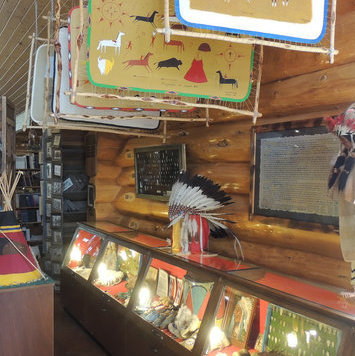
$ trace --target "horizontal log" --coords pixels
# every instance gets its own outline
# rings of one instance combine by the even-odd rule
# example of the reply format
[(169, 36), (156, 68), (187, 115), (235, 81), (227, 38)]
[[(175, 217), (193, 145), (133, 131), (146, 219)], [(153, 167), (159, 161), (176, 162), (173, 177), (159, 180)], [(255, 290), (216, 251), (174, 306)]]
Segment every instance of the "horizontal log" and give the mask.
[(272, 224), (267, 224), (267, 218), (263, 219), (263, 223), (258, 218), (254, 221), (249, 221), (247, 217), (235, 216), (231, 217), (237, 222), (233, 229), (236, 234), (241, 240), (258, 243), (262, 242), (269, 245), (289, 248), (291, 249), (308, 252), (330, 257), (334, 259), (342, 260), (343, 259), (340, 248), (340, 242), (339, 235), (333, 232), (313, 231)]
[(151, 218), (148, 220), (141, 218), (124, 215), (119, 214), (117, 217), (117, 224), (121, 225), (126, 226), (134, 230), (146, 233), (155, 236), (166, 239), (171, 237), (172, 228), (167, 229), (166, 226), (168, 225), (156, 220)]
[(129, 215), (141, 217), (145, 217), (147, 220), (151, 217), (156, 218), (167, 221), (168, 217), (168, 204), (164, 202), (157, 201), (139, 198), (136, 197), (135, 193), (133, 188), (127, 187), (124, 189), (122, 189), (114, 203), (114, 207), (123, 215)]
[[(249, 194), (249, 163), (216, 163), (218, 164), (207, 163), (203, 164), (191, 164), (187, 166), (187, 168), (191, 174), (199, 174), (207, 177), (213, 180), (214, 183), (221, 185), (221, 189), (225, 191), (228, 194)], [(134, 167), (127, 167), (122, 169), (121, 173), (117, 179), (117, 184), (124, 186), (135, 186), (135, 174)]]
[[(296, 250), (314, 253), (340, 260), (343, 259), (340, 248), (340, 244), (339, 235), (331, 230), (325, 231), (321, 225), (311, 224), (305, 225), (305, 229), (299, 228), (301, 222), (297, 222), (287, 219), (275, 219), (267, 217), (254, 217), (254, 221), (249, 220), (248, 215), (249, 199), (247, 195), (238, 195), (236, 194), (231, 196), (234, 203), (223, 208), (220, 212), (228, 213), (227, 218), (236, 223), (228, 226), (233, 230), (240, 240), (255, 243), (263, 243), (272, 246), (285, 247)], [(126, 187), (124, 191), (120, 192), (114, 204), (117, 210), (124, 215), (132, 215), (143, 219), (149, 220), (150, 216), (156, 217), (163, 222), (168, 223), (167, 210), (167, 204), (163, 203), (139, 198), (135, 198), (134, 189)]]
[(98, 141), (97, 143), (99, 148), (104, 147), (119, 148), (123, 148), (124, 144), (129, 139), (125, 137), (121, 137), (114, 134), (106, 133), (98, 133)]
[(161, 145), (161, 140), (158, 140), (150, 138), (133, 138), (129, 140), (128, 140), (123, 148), (121, 152), (117, 157), (115, 161), (117, 165), (123, 168), (125, 167), (129, 167), (134, 166), (134, 148), (143, 147), (153, 146), (157, 146)]
[(107, 160), (105, 161), (114, 160), (118, 156), (128, 138), (124, 138), (124, 139), (117, 135), (104, 133), (98, 133), (97, 150), (97, 156), (98, 160)]
[(95, 217), (96, 221), (104, 220), (107, 221), (115, 223), (117, 220), (118, 213), (114, 207), (113, 203), (95, 203)]
[(199, 174), (205, 176), (209, 178), (215, 183), (221, 185), (221, 189), (225, 191), (228, 194), (248, 194), (249, 190), (250, 172), (249, 163), (214, 163), (192, 164), (188, 165), (188, 170), (193, 174)]
[[(321, 282), (339, 287), (348, 289), (350, 286), (350, 264), (340, 260), (338, 260), (312, 253), (273, 246), (265, 245), (241, 241), (245, 257), (245, 261), (255, 264), (259, 266), (264, 266), (273, 270), (303, 278), (316, 281)], [(232, 239), (210, 239), (210, 251), (233, 257), (235, 258)]]
[(355, 62), (331, 67), (327, 69), (308, 74), (306, 74), (262, 86), (261, 91), (260, 110), (265, 116), (293, 114), (299, 113), (317, 107), (328, 105), (330, 100), (334, 104), (340, 104), (346, 102), (352, 102), (354, 99), (355, 75)]
[(110, 179), (115, 180), (120, 174), (122, 169), (119, 167), (115, 165), (114, 161), (99, 161), (97, 164), (97, 173), (96, 178), (99, 179)]
[[(202, 161), (213, 162), (219, 161), (226, 162), (249, 162), (250, 156), (250, 125), (239, 125), (238, 122), (234, 122), (210, 126), (209, 128), (203, 127), (196, 127), (188, 128), (183, 131), (168, 132), (168, 144), (175, 144), (186, 143), (187, 161), (189, 163), (204, 162)], [(126, 144), (120, 155), (116, 158), (116, 164), (122, 167), (134, 166), (134, 148), (157, 145), (157, 142), (149, 139), (131, 139)]]
[(339, 3), (349, 3), (348, 7), (348, 11), (339, 13), (338, 9), (335, 32), (335, 48), (340, 51), (335, 57), (335, 64), (329, 64), (329, 56), (322, 54), (317, 54), (286, 50), (269, 47), (264, 47), (264, 66), (262, 76), (262, 84), (284, 79), (336, 66), (355, 61), (355, 38), (353, 34), (355, 31), (355, 6), (349, 1), (343, 1)]
[(123, 168), (120, 175), (118, 176), (117, 180), (117, 184), (119, 184), (123, 186), (135, 186), (135, 171), (134, 167), (125, 167), (127, 168)]
[(115, 180), (101, 179), (95, 179), (95, 203), (110, 203), (114, 201), (122, 188), (118, 185), (116, 184)]

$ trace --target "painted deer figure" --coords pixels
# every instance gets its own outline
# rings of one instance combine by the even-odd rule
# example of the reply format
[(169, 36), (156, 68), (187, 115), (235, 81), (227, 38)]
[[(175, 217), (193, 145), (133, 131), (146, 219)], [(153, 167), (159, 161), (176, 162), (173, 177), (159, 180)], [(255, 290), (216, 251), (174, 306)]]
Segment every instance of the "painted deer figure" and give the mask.
[(106, 54), (106, 49), (107, 47), (111, 47), (115, 48), (115, 54), (117, 54), (117, 48), (120, 55), (121, 42), (121, 38), (126, 34), (122, 32), (119, 32), (116, 40), (101, 40), (98, 45), (97, 50), (104, 51)]
[(123, 64), (127, 64), (125, 68), (123, 69), (127, 69), (130, 68), (134, 66), (144, 66), (149, 72), (151, 69), (148, 62), (151, 55), (152, 57), (153, 53), (149, 52), (148, 52), (145, 57), (138, 60), (133, 59), (122, 62)]
[(215, 72), (219, 74), (219, 84), (231, 84), (233, 88), (235, 85), (237, 89), (238, 87), (238, 81), (236, 79), (230, 78), (224, 78), (222, 75), (221, 71), (219, 71)]

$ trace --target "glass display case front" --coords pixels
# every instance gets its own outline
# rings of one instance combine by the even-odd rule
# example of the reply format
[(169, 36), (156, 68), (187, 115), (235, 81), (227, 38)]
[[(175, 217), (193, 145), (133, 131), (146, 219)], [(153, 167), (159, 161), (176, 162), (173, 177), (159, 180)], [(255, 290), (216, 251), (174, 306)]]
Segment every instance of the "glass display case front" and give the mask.
[(163, 261), (156, 259), (152, 259), (150, 266), (138, 292), (137, 302), (133, 310), (142, 318), (189, 350), (193, 349), (199, 330), (211, 293), (214, 283), (209, 281), (202, 281), (200, 277), (189, 271)]
[(223, 291), (217, 311), (214, 325), (210, 331), (206, 348), (208, 356), (231, 356), (240, 355), (241, 351), (245, 356), (262, 353), (283, 356), (337, 356), (339, 349), (342, 334), (341, 330), (263, 300), (241, 292), (226, 285)]
[(65, 265), (85, 279), (88, 280), (97, 257), (103, 240), (100, 236), (84, 230), (82, 229), (78, 229), (74, 237), (68, 257)]
[(118, 242), (109, 241), (106, 247), (103, 255), (98, 264), (93, 282), (96, 287), (105, 292), (117, 300), (123, 305), (127, 306), (137, 279), (142, 260), (142, 255), (136, 251), (120, 245)]

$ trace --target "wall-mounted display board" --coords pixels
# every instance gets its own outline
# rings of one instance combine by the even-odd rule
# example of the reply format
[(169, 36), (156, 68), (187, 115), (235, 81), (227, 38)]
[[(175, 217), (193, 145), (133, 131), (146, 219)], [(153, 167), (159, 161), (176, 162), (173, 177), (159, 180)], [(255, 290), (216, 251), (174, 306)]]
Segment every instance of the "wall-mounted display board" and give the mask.
[(181, 170), (186, 170), (186, 159), (185, 144), (180, 144), (178, 145), (166, 145), (138, 148), (134, 149), (135, 165), (135, 170), (136, 192), (137, 197), (148, 198), (159, 200), (168, 200), (172, 186), (176, 181)]
[(295, 128), (277, 131), (260, 130), (256, 129), (256, 145), (254, 207), (254, 214), (294, 219), (329, 224), (338, 225), (338, 218), (337, 199), (330, 197), (327, 190), (327, 181), (331, 167), (331, 162), (339, 147), (338, 139), (333, 135), (327, 132), (326, 128), (320, 125), (312, 127)]
[(159, 0), (144, 1), (140, 0), (124, 0), (118, 4), (111, 2), (107, 3), (100, 0), (89, 0), (89, 11), (90, 23), (88, 37), (88, 49), (89, 59), (87, 68), (90, 81), (95, 85), (111, 88), (120, 88), (146, 92), (173, 94), (185, 97), (213, 99), (232, 102), (244, 102), (249, 96), (252, 84), (253, 57), (254, 53), (252, 45), (244, 44), (227, 43), (210, 39), (196, 38), (177, 38), (173, 36), (170, 42), (166, 43), (163, 37), (155, 35), (155, 28), (163, 26), (164, 2)]
[[(69, 68), (70, 88), (72, 87), (73, 71), (75, 61), (78, 60), (77, 79), (77, 91), (96, 94), (96, 96), (76, 96), (76, 105), (87, 108), (124, 110), (131, 111), (141, 111), (143, 108), (149, 111), (153, 110), (170, 111), (177, 111), (181, 110), (186, 111), (191, 108), (185, 106), (182, 108), (178, 107), (174, 110), (171, 107), (160, 103), (159, 108), (153, 103), (145, 101), (129, 101), (110, 96), (110, 94), (116, 94), (121, 95), (124, 93), (117, 90), (94, 86), (89, 81), (86, 68), (87, 56), (87, 39), (89, 22), (88, 17), (88, 10), (86, 6), (82, 10), (83, 16), (82, 43), (79, 50), (79, 59), (77, 52), (77, 39), (80, 32), (80, 7), (75, 7), (70, 11), (68, 19), (69, 60)], [(111, 43), (103, 44), (104, 48), (104, 53), (109, 53), (112, 48), (115, 54), (119, 51), (119, 42), (111, 41)]]
[(323, 37), (326, 30), (327, 20), (328, 0), (292, 0), (288, 1), (274, 0), (261, 0), (255, 1), (239, 0), (235, 1), (215, 0), (175, 0), (175, 8), (176, 14), (180, 22), (188, 26), (227, 32), (244, 34), (289, 41), (293, 41), (305, 43), (318, 43)]

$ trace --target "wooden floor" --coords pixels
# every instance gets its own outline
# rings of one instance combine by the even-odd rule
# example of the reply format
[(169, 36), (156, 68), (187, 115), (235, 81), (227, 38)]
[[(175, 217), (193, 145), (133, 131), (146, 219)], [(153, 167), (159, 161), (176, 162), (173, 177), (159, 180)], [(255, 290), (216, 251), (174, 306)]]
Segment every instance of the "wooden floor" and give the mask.
[(60, 302), (60, 295), (55, 292), (54, 301), (54, 356), (105, 356), (109, 355), (95, 341), (63, 308)]

